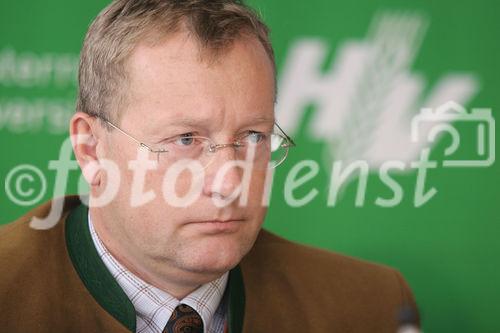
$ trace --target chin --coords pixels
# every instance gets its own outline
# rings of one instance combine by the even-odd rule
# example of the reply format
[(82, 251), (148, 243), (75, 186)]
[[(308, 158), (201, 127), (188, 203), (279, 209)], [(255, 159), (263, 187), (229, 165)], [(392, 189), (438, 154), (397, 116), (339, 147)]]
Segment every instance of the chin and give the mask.
[(236, 266), (251, 248), (252, 244), (251, 242), (240, 241), (237, 239), (218, 239), (215, 236), (214, 239), (200, 241), (193, 250), (194, 255), (188, 256), (183, 260), (187, 267), (184, 267), (193, 272), (213, 274), (222, 274)]

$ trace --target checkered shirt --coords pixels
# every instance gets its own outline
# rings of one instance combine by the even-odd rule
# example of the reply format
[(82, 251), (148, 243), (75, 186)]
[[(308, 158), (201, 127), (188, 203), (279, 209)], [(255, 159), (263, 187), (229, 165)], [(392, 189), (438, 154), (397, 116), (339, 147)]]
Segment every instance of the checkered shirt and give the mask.
[(223, 296), (227, 284), (228, 276), (228, 271), (218, 279), (203, 285), (181, 300), (179, 300), (165, 292), (149, 284), (138, 277), (121, 265), (111, 254), (106, 248), (97, 234), (93, 226), (89, 212), (88, 221), (91, 235), (95, 246), (102, 260), (117, 282), (121, 287), (132, 303), (136, 312), (136, 333), (161, 333), (168, 321), (176, 306), (182, 303), (190, 306), (199, 313), (203, 321), (204, 333), (223, 333), (226, 319), (226, 313), (227, 303)]

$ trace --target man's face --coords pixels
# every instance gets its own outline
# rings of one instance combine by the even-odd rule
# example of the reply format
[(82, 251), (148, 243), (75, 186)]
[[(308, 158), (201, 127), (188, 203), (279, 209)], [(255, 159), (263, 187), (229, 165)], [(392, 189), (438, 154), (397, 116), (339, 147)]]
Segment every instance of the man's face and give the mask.
[[(160, 45), (152, 47), (140, 45), (135, 49), (127, 64), (129, 79), (125, 109), (121, 110), (120, 127), (140, 140), (153, 146), (172, 136), (188, 133), (208, 137), (217, 143), (230, 143), (240, 134), (250, 131), (269, 132), (273, 129), (274, 117), (274, 76), (271, 62), (264, 49), (257, 40), (247, 38), (236, 41), (230, 49), (217, 56), (213, 62), (201, 60), (198, 44), (184, 33), (178, 33)], [(238, 198), (224, 208), (214, 204), (214, 197), (223, 198), (233, 192), (241, 183), (243, 172), (241, 168), (231, 168), (225, 174), (221, 188), (213, 190), (214, 178), (221, 166), (234, 158), (234, 148), (228, 147), (218, 150), (213, 161), (204, 171), (202, 190), (195, 202), (184, 208), (172, 206), (164, 200), (162, 187), (166, 171), (170, 165), (162, 162), (157, 170), (146, 171), (142, 192), (154, 191), (156, 197), (146, 204), (131, 208), (132, 185), (134, 174), (128, 167), (128, 162), (137, 158), (137, 143), (113, 129), (108, 135), (103, 148), (105, 156), (118, 164), (121, 172), (121, 184), (117, 197), (107, 209), (104, 227), (127, 256), (160, 272), (167, 267), (199, 273), (221, 273), (235, 266), (251, 248), (264, 219), (266, 210), (262, 202), (266, 170), (252, 168), (248, 200), (245, 205), (240, 205)], [(178, 196), (182, 198), (192, 184), (192, 175), (187, 171), (181, 173), (178, 178), (168, 180), (176, 182), (175, 189)], [(225, 225), (202, 221), (231, 221)], [(156, 155), (150, 154), (150, 159), (155, 161)], [(109, 178), (103, 177), (104, 187)], [(162, 160), (169, 156), (161, 155)]]

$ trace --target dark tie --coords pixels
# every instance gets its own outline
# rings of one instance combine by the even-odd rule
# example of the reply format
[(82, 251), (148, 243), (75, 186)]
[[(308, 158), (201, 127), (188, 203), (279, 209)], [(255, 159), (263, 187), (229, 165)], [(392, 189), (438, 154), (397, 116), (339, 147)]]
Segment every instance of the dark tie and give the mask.
[(194, 309), (189, 306), (184, 304), (181, 304), (176, 307), (167, 323), (165, 329), (164, 327), (163, 333), (203, 333), (203, 324), (202, 320), (200, 316)]

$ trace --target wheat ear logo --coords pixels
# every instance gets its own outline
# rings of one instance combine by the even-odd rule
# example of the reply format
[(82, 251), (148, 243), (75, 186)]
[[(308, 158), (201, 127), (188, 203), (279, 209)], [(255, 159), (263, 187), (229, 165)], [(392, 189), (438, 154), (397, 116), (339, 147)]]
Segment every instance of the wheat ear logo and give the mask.
[[(414, 63), (421, 51), (426, 35), (433, 28), (427, 17), (420, 13), (382, 12), (374, 16), (364, 40), (346, 40), (336, 47), (330, 67), (325, 71), (320, 70), (331, 47), (326, 41), (315, 38), (300, 39), (291, 45), (280, 79), (277, 115), (283, 128), (294, 135), (302, 127), (311, 139), (326, 142), (327, 164), (333, 159), (349, 163), (360, 160), (367, 162), (371, 170), (378, 169), (387, 160), (395, 160), (407, 163), (418, 159), (421, 151), (429, 145), (428, 140), (411, 140), (411, 121), (424, 108), (435, 109), (451, 100), (460, 105), (465, 105), (478, 93), (479, 81), (472, 73), (452, 72), (443, 73), (434, 83), (425, 79), (425, 69), (414, 68)], [(419, 127), (419, 136), (428, 137), (433, 128), (432, 124), (425, 124)], [(315, 106), (309, 124), (302, 124), (305, 111), (309, 105)], [(425, 49), (427, 53), (433, 50)]]

